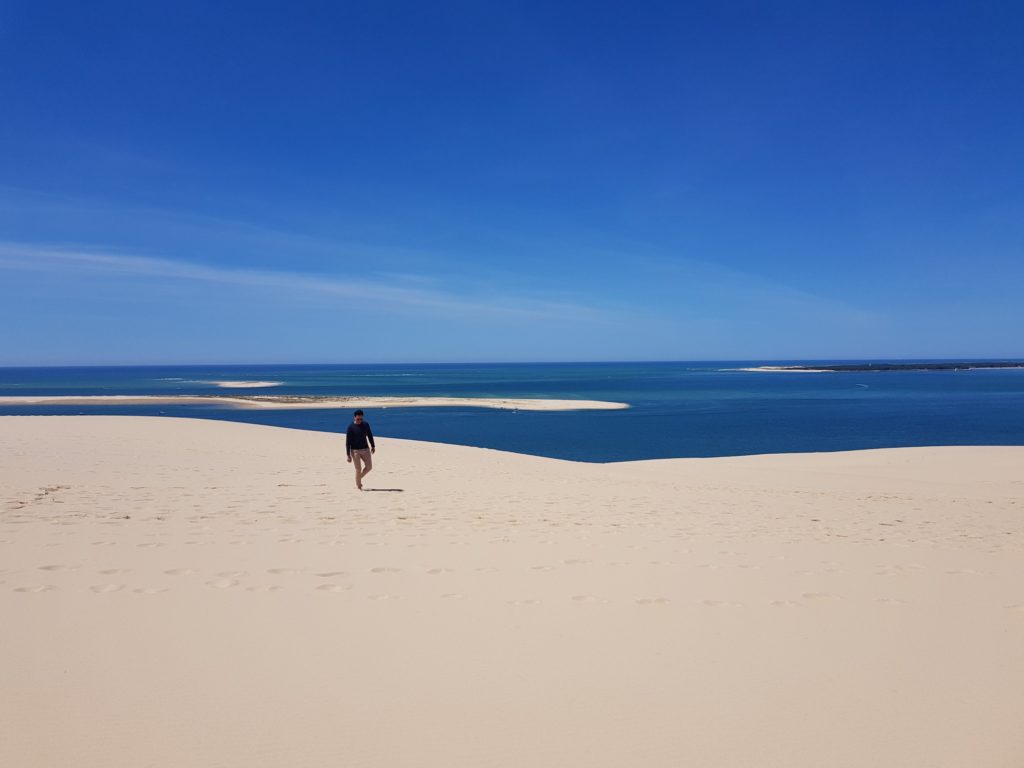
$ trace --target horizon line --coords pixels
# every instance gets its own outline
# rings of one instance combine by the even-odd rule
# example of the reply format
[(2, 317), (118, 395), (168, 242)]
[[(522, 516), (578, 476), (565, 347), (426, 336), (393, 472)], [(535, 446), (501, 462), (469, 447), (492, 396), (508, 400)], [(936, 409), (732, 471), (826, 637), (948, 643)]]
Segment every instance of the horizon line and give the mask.
[(440, 366), (476, 365), (483, 366), (512, 365), (676, 364), (715, 363), (783, 363), (802, 362), (807, 363), (888, 362), (1007, 362), (1019, 360), (1024, 364), (1024, 354), (993, 357), (962, 356), (948, 357), (876, 357), (846, 358), (842, 357), (770, 358), (670, 359), (524, 360), (452, 361), (379, 362), (367, 363), (337, 362), (184, 362), (146, 363), (89, 363), (71, 364), (67, 363), (0, 365), (0, 370), (15, 369), (62, 368), (150, 368), (173, 367), (249, 367), (253, 366), (316, 367), (342, 366), (353, 367), (433, 365)]

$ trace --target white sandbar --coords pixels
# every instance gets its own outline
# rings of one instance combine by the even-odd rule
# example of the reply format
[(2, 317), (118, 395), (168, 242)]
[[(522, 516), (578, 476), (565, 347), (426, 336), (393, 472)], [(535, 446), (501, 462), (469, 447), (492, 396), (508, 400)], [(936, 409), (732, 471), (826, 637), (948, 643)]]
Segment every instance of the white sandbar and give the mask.
[(213, 384), (222, 388), (262, 388), (279, 386), (284, 383), (280, 381), (240, 381), (225, 380), (221, 381), (211, 381), (203, 383)]
[(783, 366), (761, 366), (757, 367), (750, 367), (731, 369), (730, 370), (749, 372), (777, 372), (800, 373), (833, 373), (837, 371), (826, 369), (798, 368)]
[(71, 405), (138, 404), (177, 404), (220, 403), (243, 408), (285, 409), (300, 408), (334, 408), (463, 407), (537, 411), (604, 410), (626, 409), (630, 406), (625, 403), (592, 400), (431, 397), (341, 397), (257, 395), (250, 396), (144, 395), (104, 395), (100, 396), (0, 396), (0, 405)]

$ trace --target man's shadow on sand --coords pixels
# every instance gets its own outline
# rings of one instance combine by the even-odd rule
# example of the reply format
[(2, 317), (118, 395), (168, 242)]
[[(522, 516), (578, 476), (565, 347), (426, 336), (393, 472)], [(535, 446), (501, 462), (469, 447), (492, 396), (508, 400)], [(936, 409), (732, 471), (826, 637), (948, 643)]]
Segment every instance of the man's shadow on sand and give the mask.
[(404, 492), (404, 489), (400, 488), (365, 488), (363, 492)]

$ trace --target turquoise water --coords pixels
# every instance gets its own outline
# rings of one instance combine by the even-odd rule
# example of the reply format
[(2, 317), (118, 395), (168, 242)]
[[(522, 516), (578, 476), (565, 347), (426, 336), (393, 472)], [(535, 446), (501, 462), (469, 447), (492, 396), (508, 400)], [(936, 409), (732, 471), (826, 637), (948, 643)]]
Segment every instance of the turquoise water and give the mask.
[[(424, 408), (370, 409), (366, 415), (379, 435), (479, 446), (566, 459), (597, 462), (655, 458), (734, 455), (930, 445), (1024, 445), (1024, 370), (843, 373), (752, 373), (734, 369), (771, 364), (807, 364), (863, 361), (727, 361), (723, 362), (651, 363), (340, 366), (336, 365), (300, 365), (37, 368), (0, 368), (0, 395), (248, 394), (377, 395), (591, 399), (627, 402), (632, 407), (623, 411), (517, 412), (472, 408)], [(0, 414), (136, 414), (210, 418), (343, 433), (351, 414), (337, 409), (241, 410), (214, 404), (191, 405), (1, 406)], [(212, 381), (249, 380), (280, 382), (278, 386), (253, 389), (222, 389)]]

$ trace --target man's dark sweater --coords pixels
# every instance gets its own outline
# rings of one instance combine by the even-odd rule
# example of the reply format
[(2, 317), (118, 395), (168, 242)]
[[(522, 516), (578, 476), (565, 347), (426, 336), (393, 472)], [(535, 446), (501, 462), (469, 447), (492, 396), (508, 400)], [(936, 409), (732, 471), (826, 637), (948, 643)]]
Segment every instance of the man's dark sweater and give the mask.
[(353, 450), (361, 450), (371, 447), (375, 448), (374, 438), (369, 423), (363, 420), (361, 423), (353, 423), (348, 426), (346, 438), (346, 452), (349, 456)]

